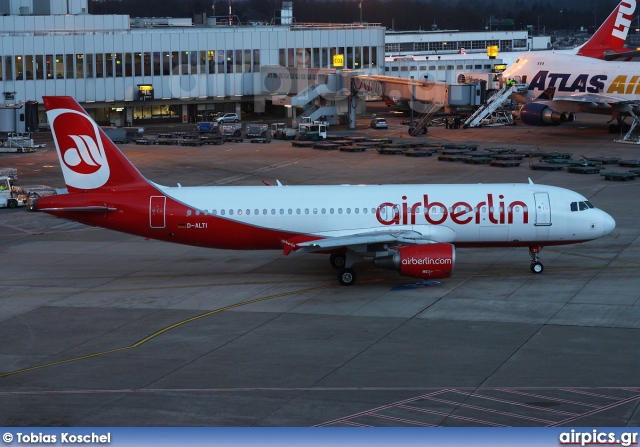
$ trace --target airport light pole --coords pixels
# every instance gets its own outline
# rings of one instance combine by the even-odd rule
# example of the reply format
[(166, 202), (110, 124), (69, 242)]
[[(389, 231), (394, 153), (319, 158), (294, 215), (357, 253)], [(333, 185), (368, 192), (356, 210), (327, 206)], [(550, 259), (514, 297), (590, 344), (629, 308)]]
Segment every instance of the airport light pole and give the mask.
[(362, 23), (362, 1), (364, 0), (359, 0), (359, 9), (360, 19), (360, 23)]

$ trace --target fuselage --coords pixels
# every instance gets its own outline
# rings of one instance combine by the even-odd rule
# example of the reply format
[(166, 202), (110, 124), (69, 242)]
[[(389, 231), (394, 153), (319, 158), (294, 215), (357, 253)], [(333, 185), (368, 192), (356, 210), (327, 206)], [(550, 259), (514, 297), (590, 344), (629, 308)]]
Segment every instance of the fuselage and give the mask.
[(191, 245), (230, 249), (280, 249), (285, 241), (300, 235), (323, 237), (356, 235), (364, 232), (381, 231), (414, 231), (435, 241), (452, 243), (458, 246), (518, 246), (567, 244), (599, 238), (613, 230), (615, 223), (609, 215), (591, 205), (583, 196), (566, 189), (536, 184), (496, 184), (450, 185), (425, 184), (419, 185), (231, 187), (165, 187), (151, 184), (145, 193), (121, 191), (117, 194), (92, 193), (63, 195), (39, 199), (39, 208), (105, 205), (114, 211), (99, 213), (49, 210), (49, 212), (86, 223), (153, 238)]
[(590, 94), (606, 95), (630, 101), (640, 101), (640, 64), (633, 62), (622, 62), (604, 61), (597, 59), (573, 55), (552, 53), (525, 53), (502, 74), (504, 80), (511, 79), (522, 84), (528, 84), (528, 91), (521, 95), (521, 102), (527, 102), (536, 98), (549, 87), (555, 88), (555, 100)]

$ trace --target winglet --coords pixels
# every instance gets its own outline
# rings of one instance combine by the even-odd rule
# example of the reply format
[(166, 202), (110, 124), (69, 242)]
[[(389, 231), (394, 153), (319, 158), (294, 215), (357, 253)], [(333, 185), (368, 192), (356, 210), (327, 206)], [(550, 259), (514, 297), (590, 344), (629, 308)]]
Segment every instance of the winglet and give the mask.
[(297, 250), (300, 248), (299, 244), (316, 240), (322, 239), (321, 237), (308, 235), (299, 235), (289, 239), (282, 239), (281, 242), (283, 246), (283, 253), (285, 256), (289, 254), (293, 251)]

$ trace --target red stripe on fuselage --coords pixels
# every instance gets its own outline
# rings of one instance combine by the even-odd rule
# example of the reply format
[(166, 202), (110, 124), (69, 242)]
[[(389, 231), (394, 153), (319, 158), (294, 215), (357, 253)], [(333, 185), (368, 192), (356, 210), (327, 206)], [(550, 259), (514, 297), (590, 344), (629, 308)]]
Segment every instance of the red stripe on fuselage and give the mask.
[[(117, 205), (110, 199), (111, 194), (100, 192), (73, 193), (40, 198), (37, 202), (38, 209), (50, 214), (76, 221), (89, 225), (102, 227), (117, 231), (160, 240), (189, 245), (212, 248), (249, 250), (254, 249), (282, 249), (282, 241), (296, 237), (300, 234), (251, 225), (200, 212), (196, 214), (195, 209), (167, 197), (165, 215), (166, 226), (162, 228), (150, 228), (149, 212), (149, 197), (165, 195), (149, 185), (148, 191), (117, 191)], [(116, 211), (104, 213), (90, 213), (70, 211), (64, 211), (65, 208), (96, 206), (116, 207)], [(187, 216), (190, 209), (191, 215)]]

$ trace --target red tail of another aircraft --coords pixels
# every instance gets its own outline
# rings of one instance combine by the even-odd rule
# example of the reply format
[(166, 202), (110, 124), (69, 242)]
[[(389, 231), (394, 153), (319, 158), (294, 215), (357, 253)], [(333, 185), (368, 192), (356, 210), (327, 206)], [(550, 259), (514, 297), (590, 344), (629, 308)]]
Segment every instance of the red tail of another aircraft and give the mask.
[(608, 55), (613, 55), (627, 52), (631, 49), (625, 47), (626, 38), (636, 9), (637, 0), (623, 0), (607, 19), (588, 41), (578, 51), (578, 55), (600, 59), (606, 59)]

